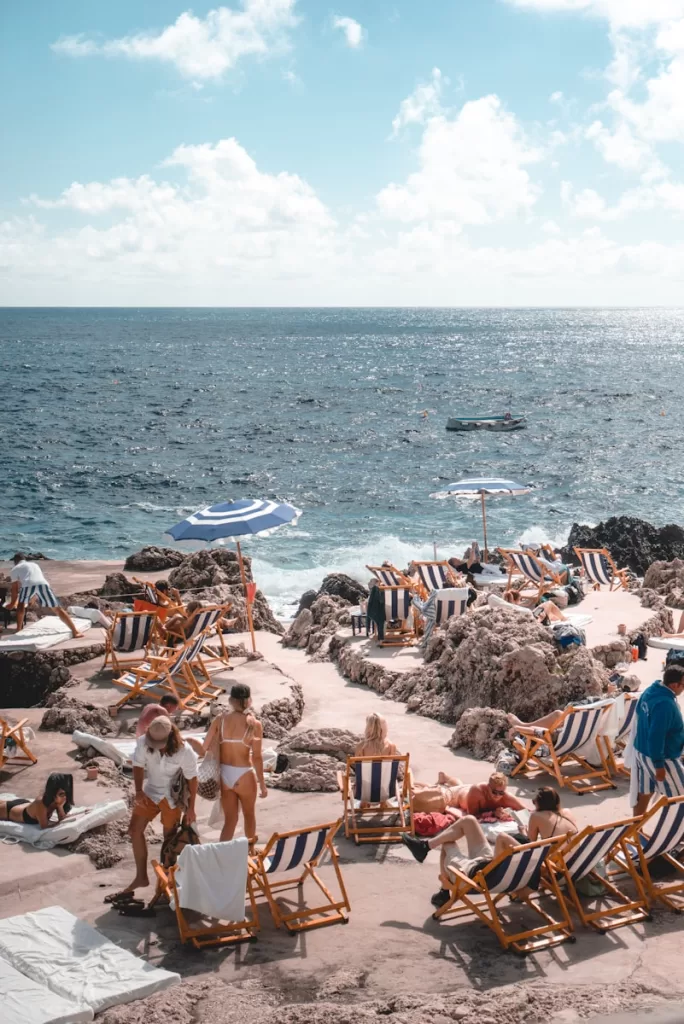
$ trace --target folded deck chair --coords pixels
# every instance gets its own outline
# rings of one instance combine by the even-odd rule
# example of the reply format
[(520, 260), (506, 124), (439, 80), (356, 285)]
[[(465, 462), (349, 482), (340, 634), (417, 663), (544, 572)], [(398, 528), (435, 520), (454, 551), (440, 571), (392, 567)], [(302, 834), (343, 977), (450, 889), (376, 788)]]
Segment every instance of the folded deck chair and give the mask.
[(455, 580), (455, 574), (452, 568), (447, 561), (414, 561), (412, 564), (416, 569), (422, 585), (424, 587), (426, 594), (446, 588), (453, 587)]
[(623, 751), (630, 737), (636, 721), (636, 709), (640, 694), (634, 693), (623, 693), (616, 698), (616, 702), (621, 702), (622, 706), (618, 726), (614, 736), (603, 735), (599, 737), (599, 743), (602, 743), (606, 761), (613, 775), (624, 775), (629, 777), (630, 771), (618, 758)]
[(383, 586), (395, 586), (406, 585), (410, 582), (407, 576), (393, 566), (388, 565), (378, 566), (367, 565), (366, 567), (378, 580)]
[[(560, 786), (566, 786), (578, 794), (616, 787), (610, 779), (610, 771), (602, 750), (597, 741), (600, 731), (601, 719), (612, 700), (602, 700), (589, 705), (570, 706), (566, 708), (561, 719), (553, 732), (547, 729), (537, 729), (538, 735), (523, 735), (513, 739), (512, 745), (522, 759), (510, 774), (515, 775), (521, 772), (542, 771), (553, 775)], [(586, 760), (585, 752), (595, 750), (600, 766), (593, 766)], [(580, 765), (581, 773), (566, 774), (563, 770), (570, 764)]]
[(189, 640), (182, 648), (167, 648), (112, 680), (115, 685), (127, 691), (116, 706), (119, 707), (131, 700), (138, 700), (148, 697), (157, 697), (165, 692), (170, 692), (178, 699), (182, 707), (191, 710), (200, 710), (223, 691), (220, 687), (212, 687), (207, 683), (201, 684), (192, 670), (192, 665), (200, 656), (206, 637), (202, 633), (193, 640)]
[(558, 893), (556, 879), (550, 876), (549, 887), (557, 897), (559, 907), (563, 913), (563, 920), (556, 920), (543, 910), (531, 896), (516, 899), (516, 908), (519, 902), (534, 911), (545, 922), (537, 927), (511, 933), (501, 919), (499, 903), (524, 888), (539, 890), (542, 867), (559, 839), (547, 839), (515, 847), (495, 857), (471, 878), (454, 866), (447, 865), (445, 873), (441, 877), (442, 886), (450, 892), (450, 899), (433, 914), (434, 919), (441, 920), (474, 914), (494, 932), (505, 950), (511, 948), (522, 954), (554, 946), (566, 941), (575, 941), (567, 908)]
[(524, 589), (529, 585), (537, 588), (537, 599), (554, 587), (563, 585), (560, 576), (543, 563), (537, 556), (528, 551), (498, 548), (497, 550), (505, 560), (505, 567), (508, 571), (508, 581), (507, 585), (510, 589), (513, 576), (521, 573), (525, 581)]
[[(195, 948), (217, 945), (227, 945), (247, 941), (256, 941), (256, 933), (260, 928), (255, 896), (254, 870), (249, 861), (249, 844), (247, 838), (241, 837), (228, 842), (187, 845), (182, 850), (175, 865), (165, 870), (156, 860), (152, 862), (163, 893), (167, 895), (176, 915), (181, 942), (190, 941)], [(187, 909), (201, 915), (201, 921), (189, 923), (186, 913)]]
[(154, 644), (154, 634), (157, 623), (157, 615), (152, 612), (117, 612), (106, 634), (106, 649), (103, 670), (107, 667), (107, 662), (111, 661), (114, 671), (119, 672), (135, 663), (129, 659), (123, 661), (119, 658), (120, 654), (132, 654), (136, 652), (143, 652), (143, 656), (136, 661), (144, 661)]
[[(364, 842), (401, 842), (401, 832), (414, 832), (413, 792), (409, 758), (409, 754), (374, 757), (348, 757), (345, 771), (336, 774), (343, 801), (343, 816), (346, 838), (353, 838), (356, 844)], [(375, 820), (371, 823), (361, 825), (361, 819), (371, 815)], [(386, 824), (390, 816), (397, 818), (398, 824)], [(398, 780), (402, 765), (404, 770), (403, 781)]]
[[(556, 893), (563, 883), (566, 896), (584, 926), (593, 928), (602, 933), (626, 925), (650, 919), (646, 895), (640, 878), (629, 858), (626, 836), (638, 821), (635, 817), (597, 826), (588, 826), (580, 832), (567, 837), (550, 854), (545, 863), (545, 870), (542, 881), (552, 875), (559, 884)], [(622, 855), (636, 890), (636, 898), (632, 898), (597, 870), (601, 861), (605, 861), (618, 854)], [(605, 895), (593, 898), (600, 906), (589, 911), (575, 885), (583, 879), (589, 879), (604, 886)]]
[(0, 716), (0, 770), (7, 764), (30, 765), (37, 763), (37, 758), (30, 749), (24, 730), (29, 720), (24, 718), (13, 726), (5, 719)]
[(574, 547), (575, 554), (584, 570), (587, 578), (593, 585), (593, 590), (600, 590), (601, 585), (607, 585), (610, 591), (621, 588), (625, 590), (629, 589), (627, 570), (617, 568), (610, 554), (606, 548), (594, 549)]
[[(679, 914), (684, 908), (684, 864), (682, 860), (682, 845), (684, 841), (684, 796), (663, 797), (638, 821), (634, 824), (625, 837), (625, 843), (631, 863), (637, 868), (650, 905), (658, 901)], [(674, 880), (665, 879), (653, 881), (649, 866), (657, 858), (664, 860), (679, 876)], [(624, 852), (615, 850), (611, 858), (611, 869), (608, 874), (611, 878), (629, 871), (631, 866)], [(674, 901), (673, 896), (680, 898)]]
[[(335, 822), (274, 834), (263, 848), (258, 850), (251, 859), (255, 869), (255, 887), (267, 900), (277, 928), (284, 924), (289, 933), (337, 922), (346, 923), (351, 909), (341, 872), (337, 852), (333, 844), (334, 838), (342, 823), (340, 819)], [(335, 873), (340, 892), (339, 898), (335, 898), (316, 872), (323, 857), (328, 857)], [(302, 887), (307, 879), (312, 879), (327, 901), (323, 904), (312, 908), (301, 906)], [(277, 901), (277, 892), (293, 888), (298, 889), (298, 909), (285, 912)], [(289, 876), (277, 878), (285, 874)]]
[[(399, 646), (411, 644), (416, 636), (415, 626), (409, 626), (407, 622), (411, 610), (413, 595), (411, 589), (406, 586), (391, 586), (387, 587), (380, 585), (379, 589), (384, 596), (385, 612), (385, 621), (384, 638), (377, 641), (380, 646)], [(391, 623), (395, 623), (392, 627)]]

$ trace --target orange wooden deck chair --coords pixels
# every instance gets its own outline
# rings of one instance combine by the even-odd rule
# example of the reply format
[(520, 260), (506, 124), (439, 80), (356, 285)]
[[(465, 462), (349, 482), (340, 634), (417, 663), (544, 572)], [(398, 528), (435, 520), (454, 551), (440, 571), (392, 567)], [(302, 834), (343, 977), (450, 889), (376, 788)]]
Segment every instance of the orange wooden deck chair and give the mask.
[[(231, 945), (247, 941), (254, 942), (260, 927), (255, 895), (254, 870), (249, 858), (248, 840), (240, 838), (229, 842), (204, 844), (184, 847), (175, 865), (165, 870), (156, 860), (152, 862), (162, 892), (166, 894), (175, 912), (181, 941), (190, 943), (198, 949), (208, 946)], [(240, 901), (239, 920), (230, 921), (222, 917), (221, 898), (223, 894), (220, 882), (221, 877), (233, 879), (236, 873), (245, 873), (245, 900)], [(203, 883), (186, 896), (184, 883), (193, 870)], [(188, 920), (188, 911), (192, 912), (195, 921)]]
[[(591, 927), (601, 933), (650, 919), (646, 894), (641, 880), (630, 858), (626, 838), (631, 829), (640, 821), (636, 817), (596, 826), (587, 826), (582, 831), (566, 837), (550, 854), (546, 860), (542, 874), (542, 885), (548, 884), (544, 878), (553, 877), (558, 884), (552, 887), (554, 894), (567, 901), (585, 927)], [(598, 872), (599, 863), (619, 854), (623, 856), (630, 877), (636, 890), (636, 898), (629, 897), (613, 882)], [(598, 906), (593, 911), (586, 908), (589, 897), (581, 897), (576, 885), (585, 878), (601, 884), (606, 895), (592, 898)]]
[(182, 648), (166, 648), (111, 681), (127, 692), (115, 706), (119, 707), (132, 700), (154, 699), (166, 692), (173, 694), (185, 710), (200, 710), (224, 691), (221, 687), (212, 686), (207, 682), (201, 684), (192, 670), (192, 665), (199, 656), (206, 638), (201, 632), (195, 639), (188, 641)]
[(639, 698), (639, 693), (626, 693), (617, 697), (617, 699), (623, 698), (623, 714), (616, 735), (612, 738), (608, 736), (599, 736), (598, 743), (602, 744), (606, 762), (612, 775), (617, 776), (621, 775), (629, 777), (631, 772), (620, 758), (629, 739), (636, 722), (636, 709)]
[(378, 646), (407, 646), (413, 644), (417, 636), (414, 617), (414, 624), (409, 626), (408, 621), (410, 614), (417, 615), (416, 611), (412, 613), (413, 591), (407, 586), (385, 586), (379, 585), (378, 588), (382, 594), (385, 606), (385, 623), (383, 639), (377, 639)]
[[(610, 859), (609, 879), (629, 873), (632, 866), (637, 869), (650, 905), (659, 902), (677, 913), (684, 911), (684, 861), (681, 850), (684, 839), (684, 796), (670, 797), (663, 797), (652, 806), (642, 819), (635, 822), (630, 829), (620, 850), (613, 850)], [(649, 866), (657, 858), (664, 860), (677, 875), (674, 879), (653, 879)]]
[[(283, 925), (291, 933), (338, 922), (346, 924), (351, 909), (334, 844), (334, 838), (342, 823), (342, 818), (331, 823), (306, 827), (273, 835), (264, 847), (256, 851), (252, 858), (255, 874), (255, 887), (267, 899), (276, 927)], [(310, 879), (325, 897), (325, 902), (315, 907), (301, 906), (304, 884)], [(335, 897), (318, 874), (317, 870), (324, 857), (329, 859), (336, 878), (339, 896)], [(297, 909), (283, 908), (278, 901), (278, 893), (297, 888), (300, 903)], [(279, 879), (277, 875), (288, 875)]]
[(208, 668), (212, 666), (220, 666), (219, 670), (230, 666), (230, 657), (219, 622), (230, 611), (232, 604), (205, 606), (197, 610), (191, 625), (185, 632), (185, 638), (190, 641), (200, 634), (204, 634), (205, 639), (198, 656), (203, 671), (209, 679)]
[(0, 717), (0, 770), (6, 765), (34, 765), (38, 759), (31, 750), (24, 732), (29, 719), (22, 719), (13, 726), (5, 719)]
[(438, 561), (432, 560), (430, 561), (413, 561), (412, 564), (415, 568), (420, 581), (421, 596), (427, 597), (433, 591), (457, 586), (457, 576), (447, 560)]
[(374, 575), (381, 585), (386, 586), (393, 586), (410, 585), (411, 581), (409, 577), (392, 565), (388, 564), (380, 566), (375, 566), (367, 565), (366, 568)]
[(609, 590), (620, 589), (629, 590), (627, 570), (617, 568), (607, 548), (594, 549), (575, 547), (574, 550), (587, 578), (592, 584), (594, 590), (600, 590), (602, 585), (608, 586)]
[[(401, 832), (414, 833), (414, 822), (412, 777), (409, 764), (409, 755), (398, 755), (362, 757), (348, 757), (345, 772), (338, 772), (337, 776), (343, 802), (343, 816), (346, 838), (353, 838), (356, 844), (367, 842), (401, 842)], [(398, 780), (402, 765), (404, 770), (403, 781)], [(396, 818), (397, 824), (388, 824), (388, 818)]]
[(514, 576), (523, 577), (524, 581), (523, 590), (530, 586), (537, 589), (537, 601), (547, 592), (555, 587), (563, 585), (561, 578), (530, 551), (511, 549), (497, 548), (497, 552), (503, 557), (506, 569), (508, 573), (507, 588), (510, 588)]
[[(120, 672), (137, 663), (145, 661), (150, 653), (154, 650), (156, 642), (157, 614), (153, 612), (116, 612), (105, 638), (105, 657), (102, 668), (104, 671), (110, 661), (114, 672)], [(139, 656), (122, 660), (120, 654), (133, 654), (137, 652)]]
[[(521, 758), (511, 773), (512, 777), (519, 773), (543, 772), (553, 775), (560, 787), (567, 787), (579, 794), (616, 787), (610, 777), (610, 769), (599, 741), (602, 716), (611, 702), (610, 698), (588, 705), (579, 705), (566, 708), (555, 729), (537, 729), (537, 735), (522, 734), (512, 740), (512, 745)], [(599, 765), (591, 765), (580, 751), (588, 748), (594, 742)], [(569, 774), (566, 770), (568, 766), (579, 767), (580, 771)]]
[[(449, 900), (433, 914), (433, 918), (440, 921), (474, 915), (492, 930), (505, 950), (511, 949), (523, 955), (575, 940), (570, 918), (554, 877), (549, 875), (549, 886), (557, 900), (557, 905), (562, 912), (560, 921), (553, 917), (539, 905), (538, 898), (528, 894), (525, 898), (515, 895), (523, 888), (539, 890), (543, 866), (559, 839), (548, 839), (514, 847), (495, 857), (471, 877), (449, 863), (447, 848), (445, 848), (441, 885), (450, 892)], [(541, 925), (521, 930), (510, 930), (520, 926), (502, 918), (502, 902), (512, 896), (516, 898), (515, 909), (525, 906), (543, 920)]]

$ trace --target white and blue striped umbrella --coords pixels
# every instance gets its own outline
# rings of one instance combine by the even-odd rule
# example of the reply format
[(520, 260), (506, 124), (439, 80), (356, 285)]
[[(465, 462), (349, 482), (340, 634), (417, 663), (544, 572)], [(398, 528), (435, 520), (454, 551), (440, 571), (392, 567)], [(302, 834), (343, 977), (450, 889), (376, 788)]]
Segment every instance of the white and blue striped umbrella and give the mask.
[(267, 500), (241, 499), (237, 501), (221, 503), (203, 509), (191, 515), (166, 532), (176, 540), (198, 540), (209, 542), (225, 538), (249, 535), (267, 535), (286, 524), (295, 524), (302, 512), (290, 504)]
[(519, 496), (527, 494), (533, 489), (531, 485), (524, 485), (508, 479), (488, 478), (467, 478), (448, 485), (446, 490), (432, 494), (431, 497), (443, 499), (451, 497), (480, 498), (481, 502), (483, 525), (485, 559), (487, 555), (487, 529), (485, 503), (485, 496)]

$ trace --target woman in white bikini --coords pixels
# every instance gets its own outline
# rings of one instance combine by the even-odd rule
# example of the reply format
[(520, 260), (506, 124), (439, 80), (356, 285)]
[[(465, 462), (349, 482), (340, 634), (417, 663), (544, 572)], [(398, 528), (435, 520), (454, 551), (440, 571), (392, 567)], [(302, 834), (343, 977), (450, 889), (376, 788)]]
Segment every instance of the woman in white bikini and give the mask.
[(211, 749), (217, 733), (220, 750), (221, 799), (224, 816), (224, 824), (220, 838), (222, 842), (233, 839), (241, 807), (245, 836), (251, 840), (256, 839), (256, 815), (255, 810), (258, 782), (260, 798), (265, 798), (268, 794), (264, 779), (262, 752), (263, 726), (249, 711), (252, 703), (250, 687), (244, 684), (236, 684), (231, 689), (229, 701), (231, 710), (213, 720), (204, 744), (204, 751)]

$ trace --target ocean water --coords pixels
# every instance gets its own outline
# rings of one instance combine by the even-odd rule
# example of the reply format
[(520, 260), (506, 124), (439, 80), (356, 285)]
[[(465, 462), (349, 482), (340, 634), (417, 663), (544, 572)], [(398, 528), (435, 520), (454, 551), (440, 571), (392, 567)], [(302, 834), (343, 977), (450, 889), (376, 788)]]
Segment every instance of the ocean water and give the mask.
[[(0, 311), (0, 336), (4, 386), (0, 414), (3, 440), (0, 555), (25, 547), (59, 558), (119, 558), (148, 543), (170, 544), (163, 531), (190, 512), (214, 502), (242, 497), (275, 497), (291, 501), (304, 511), (297, 527), (245, 543), (260, 585), (282, 614), (332, 568), (367, 578), (366, 564), (388, 559), (402, 566), (414, 557), (450, 556), (481, 535), (479, 503), (430, 498), (452, 480), (472, 474), (501, 475), (536, 485), (530, 496), (488, 500), (489, 546), (528, 540), (564, 540), (572, 521), (593, 522), (612, 514), (634, 514), (658, 523), (682, 520), (684, 309), (6, 309)], [(529, 417), (527, 430), (505, 435), (447, 433), (448, 415), (503, 412), (510, 408)]]

